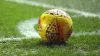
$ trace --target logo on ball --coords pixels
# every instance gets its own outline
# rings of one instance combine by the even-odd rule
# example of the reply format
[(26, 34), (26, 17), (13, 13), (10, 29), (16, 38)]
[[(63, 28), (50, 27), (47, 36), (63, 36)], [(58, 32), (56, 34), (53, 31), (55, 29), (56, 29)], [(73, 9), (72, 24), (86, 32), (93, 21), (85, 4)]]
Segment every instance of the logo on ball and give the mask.
[(59, 42), (68, 40), (72, 33), (72, 22), (73, 24), (71, 17), (65, 12), (61, 10), (57, 9), (52, 9), (50, 10), (49, 10), (43, 13), (40, 17), (38, 23), (39, 27), (38, 28), (39, 33), (41, 37), (44, 42)]

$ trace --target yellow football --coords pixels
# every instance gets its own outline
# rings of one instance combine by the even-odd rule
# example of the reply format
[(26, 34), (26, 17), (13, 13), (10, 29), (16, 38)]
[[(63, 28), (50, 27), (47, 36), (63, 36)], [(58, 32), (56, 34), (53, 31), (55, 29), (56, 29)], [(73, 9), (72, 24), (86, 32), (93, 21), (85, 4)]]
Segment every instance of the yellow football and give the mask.
[(71, 17), (65, 12), (61, 10), (57, 9), (53, 9), (49, 10), (43, 13), (40, 17), (38, 22), (39, 28), (38, 26), (39, 35), (41, 36), (42, 40), (42, 41), (47, 42), (59, 42), (63, 41), (68, 40), (72, 33), (72, 25), (73, 23)]

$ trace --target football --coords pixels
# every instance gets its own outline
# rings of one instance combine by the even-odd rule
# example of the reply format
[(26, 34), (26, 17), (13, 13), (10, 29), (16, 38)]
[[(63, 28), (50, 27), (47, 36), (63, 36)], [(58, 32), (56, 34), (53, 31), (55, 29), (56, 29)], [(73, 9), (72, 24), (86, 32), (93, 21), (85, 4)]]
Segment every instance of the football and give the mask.
[(53, 9), (49, 10), (43, 13), (40, 17), (38, 21), (38, 30), (40, 37), (41, 35), (42, 41), (47, 42), (60, 42), (68, 40), (72, 33), (72, 25), (73, 23), (71, 18), (67, 13), (62, 10), (56, 9)]

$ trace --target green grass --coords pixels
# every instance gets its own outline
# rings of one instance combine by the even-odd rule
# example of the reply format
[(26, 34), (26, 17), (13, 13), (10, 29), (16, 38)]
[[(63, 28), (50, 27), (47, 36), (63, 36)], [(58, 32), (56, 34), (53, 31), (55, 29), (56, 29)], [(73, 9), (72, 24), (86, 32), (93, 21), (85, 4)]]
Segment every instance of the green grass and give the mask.
[(75, 17), (77, 18), (72, 18), (73, 20), (73, 31), (76, 32), (88, 32), (96, 30), (98, 30), (96, 31), (100, 30), (100, 21), (99, 23), (100, 19), (100, 18), (94, 17)]
[[(40, 44), (41, 40), (40, 38), (25, 39), (21, 40), (6, 41), (0, 42), (0, 56), (100, 56), (100, 35), (84, 35), (78, 36), (77, 37), (73, 36), (70, 37), (68, 42), (66, 41), (67, 44), (65, 45), (50, 45)], [(33, 6), (28, 5), (24, 4), (14, 3), (16, 2), (10, 2), (2, 0), (0, 0), (0, 39), (3, 35), (5, 37), (9, 37), (13, 36), (14, 37), (18, 36), (20, 37), (22, 36), (17, 29), (17, 26), (19, 23), (32, 18), (39, 18), (40, 15), (45, 11), (51, 8), (45, 8)], [(73, 17), (73, 15), (77, 15), (77, 14), (69, 12), (66, 12), (72, 17), (73, 23), (73, 32), (86, 32), (84, 31), (88, 32), (98, 30), (96, 31), (100, 30), (100, 18), (96, 17), (86, 17), (82, 16), (78, 17)], [(37, 28), (37, 25), (33, 26), (33, 27)], [(57, 2), (60, 3), (60, 1)], [(97, 11), (99, 12), (100, 11), (96, 10)], [(50, 2), (52, 2), (51, 0)], [(88, 3), (87, 1), (86, 3)]]
[[(0, 5), (1, 3), (0, 8), (0, 36), (8, 37), (13, 36), (13, 37), (20, 36), (22, 35), (18, 32), (17, 27), (18, 23), (23, 21), (27, 19), (33, 18), (36, 17), (34, 18), (38, 17), (39, 19), (39, 17), (43, 12), (47, 10), (47, 9), (40, 7), (31, 6), (23, 4), (19, 4), (11, 2), (9, 2), (1, 0)], [(99, 24), (100, 19), (90, 18), (90, 19), (83, 17), (75, 17), (75, 20), (74, 17), (72, 18), (74, 22), (74, 28), (73, 28), (75, 32), (84, 31), (90, 31), (99, 29), (100, 27), (99, 25), (100, 23)], [(75, 13), (71, 13), (69, 12), (67, 13), (71, 15), (71, 16), (75, 15)]]
[(86, 36), (72, 37), (70, 38), (67, 45), (44, 45), (40, 44), (41, 39), (36, 39), (38, 38), (33, 39), (35, 38), (31, 39), (26, 39), (18, 41), (11, 41), (1, 42), (0, 45), (0, 56), (4, 56), (2, 55), (9, 56), (14, 56), (12, 55), (21, 56), (26, 56), (24, 55), (29, 56), (99, 56), (100, 54), (100, 40), (99, 42), (100, 38), (99, 39), (100, 35), (88, 36), (88, 35)]
[(90, 12), (93, 13), (100, 14), (100, 0), (90, 0), (92, 1), (88, 0), (49, 0), (51, 1), (45, 0), (32, 0), (35, 1), (43, 3), (50, 4), (56, 6), (60, 6), (66, 8), (76, 9), (82, 11)]
[(27, 19), (39, 17), (39, 15), (41, 15), (46, 9), (45, 8), (32, 6), (27, 5), (23, 4), (19, 4), (11, 2), (7, 2), (7, 1), (0, 0), (0, 38), (2, 36), (7, 37), (14, 36), (14, 37), (18, 36), (22, 36), (21, 35), (17, 29), (17, 27), (18, 23), (23, 21)]

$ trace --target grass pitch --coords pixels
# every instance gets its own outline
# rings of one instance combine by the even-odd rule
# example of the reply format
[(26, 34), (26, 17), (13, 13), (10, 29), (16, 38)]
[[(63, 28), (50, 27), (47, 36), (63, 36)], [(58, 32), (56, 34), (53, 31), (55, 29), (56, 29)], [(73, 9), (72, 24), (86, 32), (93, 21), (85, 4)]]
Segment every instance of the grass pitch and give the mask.
[[(71, 36), (68, 42), (66, 41), (67, 44), (65, 45), (48, 45), (40, 44), (41, 39), (37, 38), (27, 39), (20, 40), (6, 41), (0, 42), (0, 56), (100, 56), (100, 35), (82, 35), (80, 36), (76, 36), (78, 37)], [(30, 18), (39, 18), (40, 15), (45, 11), (51, 8), (45, 8), (34, 6), (32, 6), (24, 4), (20, 4), (15, 2), (11, 2), (3, 0), (0, 0), (0, 38), (5, 37), (5, 38), (9, 37), (24, 36), (22, 35), (21, 34), (17, 29), (17, 25), (21, 22), (29, 19)], [(73, 25), (73, 32), (87, 32), (96, 31), (100, 30), (100, 18), (96, 17), (85, 17), (83, 16), (75, 17), (72, 16), (77, 14), (69, 12), (68, 13), (72, 18), (74, 24)]]
[(49, 0), (51, 1), (45, 0), (30, 0), (32, 1), (41, 2), (39, 3), (43, 2), (41, 3), (51, 4), (55, 6), (60, 6), (66, 8), (76, 9), (82, 11), (84, 11), (92, 13), (100, 14), (99, 11), (100, 13), (100, 1), (98, 0), (90, 0), (92, 1), (86, 0)]
[(37, 15), (41, 15), (46, 9), (41, 7), (31, 6), (23, 4), (18, 4), (13, 2), (5, 1), (1, 0), (0, 3), (0, 38), (1, 36), (8, 37), (12, 37), (10, 36), (16, 37), (17, 36), (21, 36), (18, 30), (17, 31), (17, 27), (18, 23), (19, 23), (27, 19), (35, 17), (33, 18), (38, 17), (40, 17)]
[(18, 41), (11, 41), (1, 42), (0, 45), (0, 51), (1, 49), (0, 55), (3, 56), (14, 56), (12, 55), (21, 56), (99, 56), (100, 54), (100, 40), (99, 42), (100, 38), (99, 39), (100, 35), (90, 36), (86, 35), (88, 36), (71, 37), (66, 45), (46, 45), (40, 44), (41, 39), (36, 38), (34, 39), (35, 38), (30, 39), (26, 39)]

